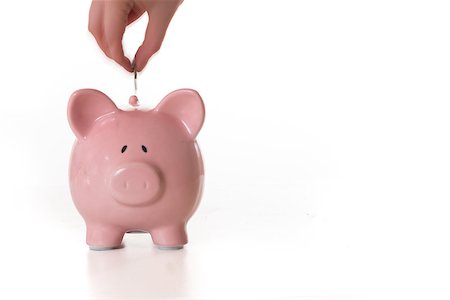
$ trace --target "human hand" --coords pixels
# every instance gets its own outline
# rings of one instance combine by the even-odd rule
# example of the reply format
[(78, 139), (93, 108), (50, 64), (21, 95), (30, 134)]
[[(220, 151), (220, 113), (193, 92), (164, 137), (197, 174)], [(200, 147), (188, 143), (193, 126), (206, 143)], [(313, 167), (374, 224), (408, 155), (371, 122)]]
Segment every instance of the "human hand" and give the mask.
[[(129, 72), (133, 72), (133, 66), (138, 73), (143, 70), (149, 60), (160, 48), (169, 24), (178, 7), (184, 0), (93, 0), (90, 7), (88, 28), (96, 40), (99, 46), (105, 54), (123, 67)], [(124, 55), (122, 40), (126, 27), (142, 16), (144, 12), (148, 13), (149, 19), (143, 43), (136, 52), (133, 63)]]

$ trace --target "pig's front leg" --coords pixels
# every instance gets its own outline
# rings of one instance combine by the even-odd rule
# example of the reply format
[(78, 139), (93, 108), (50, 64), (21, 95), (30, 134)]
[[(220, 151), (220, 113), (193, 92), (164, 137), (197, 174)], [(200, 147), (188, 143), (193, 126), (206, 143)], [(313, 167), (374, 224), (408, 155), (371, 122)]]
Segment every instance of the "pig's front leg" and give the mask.
[(89, 246), (91, 250), (107, 250), (120, 248), (124, 234), (124, 232), (120, 229), (102, 224), (87, 224), (87, 232), (86, 241)]
[(181, 225), (176, 225), (160, 227), (153, 229), (149, 231), (151, 235), (153, 241), (156, 246), (161, 249), (180, 249), (188, 242), (187, 235), (185, 227), (185, 223)]

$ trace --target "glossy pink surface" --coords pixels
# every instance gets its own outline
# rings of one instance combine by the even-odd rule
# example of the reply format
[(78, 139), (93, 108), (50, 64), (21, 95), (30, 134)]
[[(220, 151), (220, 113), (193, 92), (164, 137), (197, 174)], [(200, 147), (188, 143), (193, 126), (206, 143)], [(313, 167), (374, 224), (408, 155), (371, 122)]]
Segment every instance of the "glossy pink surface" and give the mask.
[[(118, 109), (108, 96), (96, 90), (86, 89), (74, 92), (69, 100), (68, 113), (69, 123), (77, 138), (72, 151), (69, 174), (72, 198), (76, 207), (85, 220), (87, 228), (87, 244), (93, 249), (106, 249), (119, 247), (124, 234), (128, 231), (142, 230), (150, 233), (155, 244), (164, 247), (180, 247), (187, 243), (186, 224), (196, 209), (200, 200), (202, 190), (204, 173), (201, 155), (195, 139), (203, 124), (205, 112), (202, 99), (196, 91), (187, 89), (174, 91), (165, 97), (156, 108), (147, 111), (134, 108), (128, 112)], [(137, 105), (137, 97), (133, 103)]]

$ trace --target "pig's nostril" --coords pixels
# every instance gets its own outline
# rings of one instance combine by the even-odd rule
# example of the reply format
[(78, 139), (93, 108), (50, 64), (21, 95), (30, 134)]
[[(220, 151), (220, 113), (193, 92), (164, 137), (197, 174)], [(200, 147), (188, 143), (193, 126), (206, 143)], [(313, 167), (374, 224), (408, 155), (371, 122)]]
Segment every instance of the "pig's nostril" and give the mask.
[(129, 180), (124, 180), (126, 181), (123, 181), (122, 185), (125, 190), (134, 189), (141, 187), (147, 190), (151, 187), (148, 181), (144, 181), (138, 182), (140, 181), (132, 182), (134, 181), (130, 182)]
[(126, 150), (127, 149), (127, 145), (124, 145), (121, 150), (121, 153), (124, 153)]

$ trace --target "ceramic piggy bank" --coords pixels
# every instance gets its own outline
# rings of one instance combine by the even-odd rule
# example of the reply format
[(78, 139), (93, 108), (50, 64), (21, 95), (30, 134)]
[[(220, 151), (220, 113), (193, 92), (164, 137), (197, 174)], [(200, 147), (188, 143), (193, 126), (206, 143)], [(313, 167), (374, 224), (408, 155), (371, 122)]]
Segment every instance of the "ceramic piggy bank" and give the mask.
[(87, 244), (94, 250), (114, 249), (120, 246), (125, 233), (131, 231), (144, 231), (150, 233), (154, 244), (162, 248), (180, 248), (187, 243), (186, 224), (198, 206), (201, 196), (204, 172), (201, 155), (195, 139), (202, 126), (205, 113), (202, 99), (196, 91), (188, 89), (177, 90), (169, 94), (152, 110), (138, 109), (136, 103), (131, 110), (119, 110), (109, 97), (97, 90), (85, 89), (73, 92), (68, 105), (68, 121), (76, 137), (71, 156), (69, 175), (71, 192), (74, 204), (85, 221), (87, 229)]

